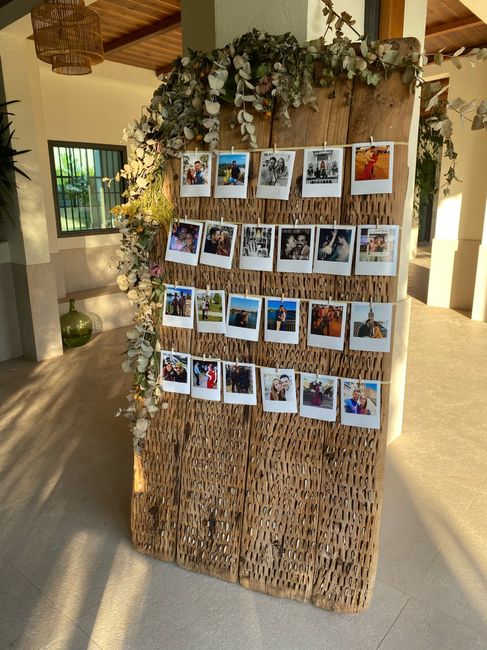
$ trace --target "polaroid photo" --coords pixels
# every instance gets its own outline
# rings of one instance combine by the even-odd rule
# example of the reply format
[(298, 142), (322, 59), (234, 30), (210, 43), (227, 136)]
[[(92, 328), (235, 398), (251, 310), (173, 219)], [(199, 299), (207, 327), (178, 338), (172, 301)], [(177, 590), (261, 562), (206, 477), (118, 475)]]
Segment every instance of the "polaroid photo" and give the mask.
[(288, 200), (293, 173), (295, 155), (295, 151), (276, 151), (271, 150), (261, 153), (256, 198)]
[(212, 154), (208, 152), (196, 152), (186, 151), (181, 155), (180, 192), (180, 197), (210, 197), (211, 193), (211, 172)]
[(390, 142), (379, 142), (375, 143), (360, 143), (352, 145), (351, 186), (351, 195), (358, 195), (384, 193), (392, 193), (394, 143)]
[(221, 369), (219, 360), (192, 357), (191, 362), (191, 396), (195, 398), (213, 401), (220, 401), (221, 397)]
[(240, 151), (238, 152), (219, 152), (216, 161), (215, 190), (214, 194), (215, 198), (241, 198), (245, 199), (247, 196), (247, 191), (250, 153)]
[(230, 294), (228, 299), (226, 329), (226, 337), (235, 338), (252, 341), (257, 341), (259, 337), (259, 333), (262, 304), (261, 298), (257, 296)]
[(355, 235), (355, 226), (345, 226), (340, 224), (338, 225), (323, 225), (317, 227), (315, 252), (313, 272), (318, 273), (323, 273), (335, 275), (347, 276), (351, 275)]
[(166, 285), (165, 295), (163, 309), (163, 317), (162, 321), (164, 326), (172, 326), (191, 329), (193, 328), (194, 314), (194, 297), (195, 289), (191, 287), (180, 286), (176, 285)]
[(207, 221), (205, 224), (204, 234), (200, 259), (200, 263), (221, 268), (231, 269), (237, 235), (237, 225), (218, 221)]
[(372, 381), (360, 381), (349, 379), (341, 379), (341, 423), (344, 425), (369, 428), (380, 428), (380, 382)]
[(355, 275), (372, 275), (395, 276), (397, 271), (398, 246), (399, 236), (399, 226), (395, 225), (386, 225), (382, 226), (372, 225), (357, 226), (357, 235), (355, 269)]
[(315, 227), (306, 225), (292, 226), (279, 225), (278, 230), (278, 245), (277, 272), (292, 272), (311, 273), (313, 268), (313, 256), (315, 232)]
[(350, 336), (349, 350), (373, 351), (378, 352), (390, 352), (391, 343), (392, 317), (393, 305), (389, 303), (375, 303), (357, 302), (352, 304), (351, 309)]
[(343, 148), (308, 148), (304, 149), (303, 168), (302, 197), (340, 197), (342, 192), (343, 170)]
[(233, 404), (240, 404), (257, 405), (256, 377), (255, 365), (246, 363), (223, 361), (223, 399), (224, 403)]
[(196, 289), (195, 297), (196, 303), (195, 307), (196, 313), (197, 331), (205, 333), (217, 333), (224, 334), (226, 330), (225, 315), (225, 292), (222, 290), (204, 290)]
[(263, 410), (266, 412), (297, 413), (296, 385), (294, 370), (290, 369), (270, 368), (265, 367), (261, 369), (261, 383)]
[(171, 351), (161, 351), (161, 364), (160, 379), (163, 390), (167, 392), (186, 394), (190, 394), (190, 364), (191, 358), (189, 354), (182, 353)]
[(332, 422), (336, 421), (338, 378), (329, 376), (309, 373), (302, 373), (300, 380), (300, 415), (304, 417), (320, 420)]
[(280, 299), (277, 298), (265, 297), (265, 323), (264, 340), (267, 342), (297, 344), (299, 343), (300, 305), (299, 299), (284, 298)]
[(168, 261), (196, 266), (198, 262), (204, 223), (187, 220), (182, 221), (178, 220), (173, 220), (170, 225), (166, 249), (165, 259)]
[(309, 304), (308, 319), (308, 335), (307, 340), (309, 346), (338, 350), (343, 350), (344, 346), (345, 327), (347, 304), (345, 303), (330, 301), (311, 301)]
[(240, 269), (248, 270), (273, 271), (273, 264), (275, 237), (275, 225), (265, 225), (243, 224), (242, 229), (240, 255)]

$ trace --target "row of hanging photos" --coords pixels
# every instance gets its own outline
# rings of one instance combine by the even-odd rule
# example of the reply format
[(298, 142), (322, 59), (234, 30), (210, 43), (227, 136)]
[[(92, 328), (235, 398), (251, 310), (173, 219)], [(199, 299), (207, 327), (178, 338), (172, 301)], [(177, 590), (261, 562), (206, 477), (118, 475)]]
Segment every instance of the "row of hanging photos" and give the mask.
[[(192, 356), (186, 353), (165, 350), (161, 352), (161, 364), (160, 381), (164, 391), (190, 395), (194, 398), (221, 402), (223, 393), (223, 402), (229, 404), (257, 405), (258, 401), (256, 377), (256, 368), (260, 368), (261, 401), (264, 412), (285, 413), (298, 413), (298, 408), (296, 375), (300, 376), (299, 389), (299, 414), (303, 417), (332, 422), (336, 421), (338, 402), (340, 401), (340, 424), (357, 427), (380, 428), (381, 392), (381, 381), (340, 378), (321, 374), (317, 372), (298, 372), (290, 368), (280, 368), (262, 367), (249, 363)], [(338, 400), (338, 383), (340, 379), (340, 399)]]
[[(232, 151), (220, 151), (215, 154), (205, 151), (187, 151), (181, 154), (180, 185), (180, 193), (182, 197), (211, 197), (212, 175), (214, 175), (214, 198), (247, 198), (250, 154), (258, 152)], [(375, 143), (371, 137), (371, 142), (351, 144), (352, 153), (351, 176), (351, 195), (386, 193), (392, 193), (393, 171), (394, 143), (385, 141)], [(330, 147), (325, 143), (320, 147), (310, 147), (302, 148), (304, 152), (302, 176), (302, 197), (340, 197), (342, 193), (343, 177), (344, 149), (346, 145)], [(261, 151), (256, 194), (256, 198), (288, 200), (291, 185), (296, 151), (275, 148)], [(213, 172), (213, 155), (215, 159), (215, 169)]]
[[(246, 270), (272, 271), (274, 266), (275, 232), (277, 227), (277, 261), (276, 268), (277, 272), (324, 273), (335, 275), (350, 275), (352, 270), (353, 252), (355, 245), (355, 275), (396, 276), (398, 252), (399, 226), (372, 224), (356, 226), (339, 224), (300, 224), (296, 220), (294, 224), (241, 224), (242, 230), (240, 241), (240, 268)], [(239, 223), (209, 220), (205, 222), (185, 219), (171, 221), (167, 242), (165, 260), (195, 266), (199, 263), (231, 270), (238, 235)]]
[[(285, 297), (264, 297), (246, 294), (225, 294), (224, 290), (198, 289), (192, 287), (176, 285), (166, 285), (162, 319), (162, 324), (166, 326), (193, 329), (196, 311), (196, 326), (198, 332), (222, 334), (230, 338), (252, 341), (259, 341), (262, 320), (264, 329), (264, 341), (269, 342), (295, 345), (299, 343), (301, 313), (300, 302), (308, 302), (307, 331), (307, 344), (311, 347), (339, 350), (344, 350), (348, 303), (317, 298), (303, 300)], [(349, 349), (378, 352), (389, 352), (391, 345), (393, 303), (352, 302), (350, 313), (350, 330)]]

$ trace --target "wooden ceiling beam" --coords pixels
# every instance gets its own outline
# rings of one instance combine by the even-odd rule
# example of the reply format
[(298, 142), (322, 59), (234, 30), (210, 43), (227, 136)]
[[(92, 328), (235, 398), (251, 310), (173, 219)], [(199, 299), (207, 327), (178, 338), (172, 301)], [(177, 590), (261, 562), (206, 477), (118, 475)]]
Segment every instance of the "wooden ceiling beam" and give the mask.
[(110, 54), (134, 45), (146, 39), (155, 37), (175, 29), (181, 25), (181, 13), (178, 12), (141, 28), (130, 32), (108, 42), (104, 44), (104, 53)]
[(427, 26), (426, 31), (426, 36), (445, 34), (466, 28), (471, 27), (479, 26), (484, 24), (483, 21), (473, 14), (444, 23)]

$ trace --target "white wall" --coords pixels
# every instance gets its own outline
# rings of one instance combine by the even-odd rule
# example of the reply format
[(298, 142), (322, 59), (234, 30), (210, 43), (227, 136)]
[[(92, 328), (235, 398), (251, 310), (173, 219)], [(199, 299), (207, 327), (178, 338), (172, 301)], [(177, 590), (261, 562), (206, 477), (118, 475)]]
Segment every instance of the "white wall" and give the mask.
[[(110, 62), (106, 62), (94, 68), (92, 75), (72, 77), (52, 73), (48, 65), (40, 63), (40, 81), (46, 140), (55, 140), (120, 145), (124, 128), (135, 118), (139, 117), (143, 106), (148, 104), (159, 82), (152, 71)], [(57, 268), (64, 275), (64, 285), (59, 287), (60, 296), (70, 292), (105, 286), (114, 283), (115, 269), (115, 253), (119, 240), (118, 234), (112, 234), (58, 238), (54, 214), (48, 215), (51, 254), (57, 254), (55, 260)], [(50, 184), (50, 178), (45, 181)]]
[[(469, 123), (450, 111), (454, 127), (453, 140), (458, 155), (456, 173), (460, 181), (453, 181), (450, 190), (450, 195), (445, 197), (440, 188), (435, 232), (432, 249), (431, 268), (427, 304), (468, 310), (472, 309), (477, 271), (477, 261), (484, 228), (487, 194), (486, 172), (487, 166), (487, 136), (484, 131), (472, 131)], [(463, 67), (459, 71), (449, 62), (440, 67), (433, 65), (427, 67), (426, 78), (433, 79), (439, 75), (449, 75), (449, 86), (448, 95), (450, 100), (460, 97), (466, 101), (487, 96), (487, 64), (478, 62), (473, 69), (467, 60), (463, 59)], [(448, 169), (449, 164), (447, 158), (442, 158), (440, 180)]]

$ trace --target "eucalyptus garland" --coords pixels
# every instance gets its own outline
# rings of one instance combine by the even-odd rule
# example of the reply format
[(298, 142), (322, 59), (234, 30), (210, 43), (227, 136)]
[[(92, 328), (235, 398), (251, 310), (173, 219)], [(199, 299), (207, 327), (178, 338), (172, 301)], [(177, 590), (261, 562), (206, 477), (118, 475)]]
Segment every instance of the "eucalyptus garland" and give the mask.
[[(355, 30), (355, 21), (345, 12), (339, 14), (334, 10), (332, 0), (322, 0), (326, 25), (324, 37), (301, 45), (292, 34), (273, 35), (254, 30), (236, 39), (226, 47), (207, 53), (190, 51), (188, 56), (177, 59), (172, 70), (164, 79), (141, 116), (125, 131), (125, 139), (132, 141), (130, 159), (114, 180), (125, 179), (127, 203), (114, 210), (119, 217), (122, 240), (119, 256), (117, 283), (136, 309), (133, 329), (127, 333), (127, 356), (122, 369), (135, 375), (133, 388), (128, 396), (129, 406), (119, 412), (131, 418), (136, 452), (141, 452), (152, 415), (165, 406), (159, 380), (159, 350), (158, 329), (164, 296), (163, 269), (151, 259), (155, 238), (161, 228), (167, 228), (174, 210), (164, 196), (162, 183), (165, 160), (183, 153), (191, 143), (213, 150), (218, 148), (223, 106), (232, 106), (228, 119), (229, 126), (240, 130), (242, 142), (251, 149), (259, 148), (254, 118), (269, 119), (275, 115), (290, 126), (292, 109), (305, 106), (318, 111), (315, 88), (330, 88), (330, 97), (334, 97), (336, 79), (346, 79), (345, 101), (350, 101), (353, 80), (358, 79), (370, 86), (376, 86), (395, 72), (399, 72), (403, 83), (413, 90), (423, 84), (422, 67), (430, 59), (415, 49), (401, 54), (393, 42), (372, 41)], [(475, 129), (487, 128), (487, 101), (464, 103), (446, 105), (469, 119)], [(454, 159), (454, 150), (451, 141), (452, 125), (446, 114), (436, 111), (428, 127), (439, 133)], [(487, 61), (487, 48), (476, 48), (467, 53), (471, 60)], [(343, 34), (344, 25), (353, 30), (358, 38), (356, 43)], [(440, 93), (435, 93), (428, 99), (429, 111), (436, 106)], [(451, 60), (459, 67), (461, 50), (452, 55)], [(446, 55), (436, 55), (435, 62), (440, 64)], [(475, 116), (470, 119), (467, 114), (475, 110)]]

